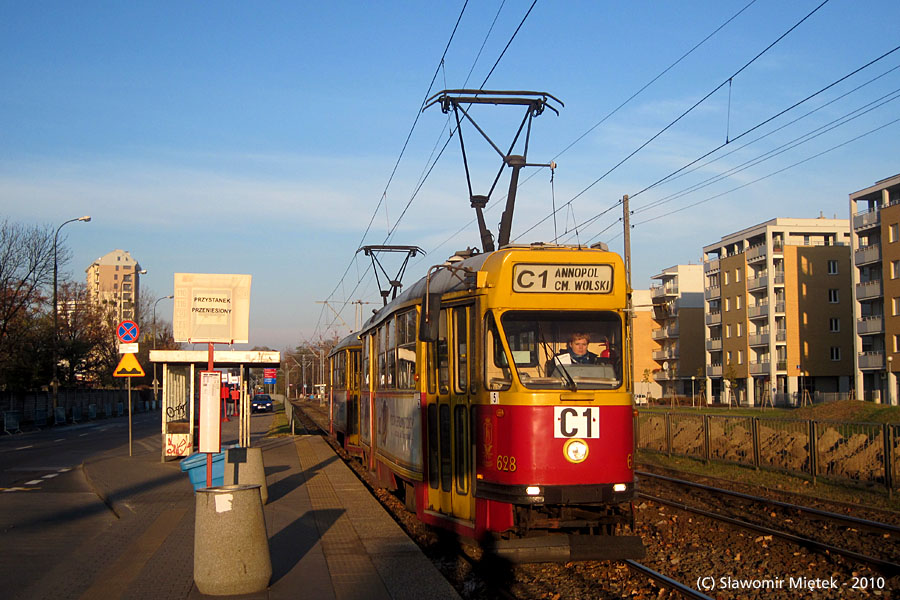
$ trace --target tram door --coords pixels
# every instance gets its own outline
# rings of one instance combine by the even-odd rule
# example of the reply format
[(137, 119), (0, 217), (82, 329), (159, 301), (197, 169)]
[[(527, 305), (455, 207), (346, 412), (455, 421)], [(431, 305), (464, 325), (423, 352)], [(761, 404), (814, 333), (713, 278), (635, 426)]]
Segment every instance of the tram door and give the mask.
[[(472, 472), (470, 418), (473, 365), (472, 354), (474, 303), (442, 309), (440, 317), (440, 333), (434, 349), (437, 368), (437, 402), (428, 406), (429, 482), (431, 497), (435, 499), (439, 498), (439, 511), (468, 521), (474, 518), (473, 504), (471, 500)], [(437, 507), (438, 502), (431, 502), (432, 506)]]

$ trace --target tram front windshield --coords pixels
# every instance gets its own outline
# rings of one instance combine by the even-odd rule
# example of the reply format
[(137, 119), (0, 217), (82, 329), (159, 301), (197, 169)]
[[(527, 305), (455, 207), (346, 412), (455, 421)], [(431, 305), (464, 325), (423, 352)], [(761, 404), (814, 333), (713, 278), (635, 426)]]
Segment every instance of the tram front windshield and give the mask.
[[(619, 388), (622, 380), (622, 323), (618, 314), (606, 311), (585, 312), (563, 311), (510, 311), (502, 315), (501, 322), (513, 363), (519, 379), (524, 386), (531, 389), (565, 389), (578, 390)], [(493, 359), (495, 368), (508, 369), (508, 359), (498, 345), (494, 345)]]

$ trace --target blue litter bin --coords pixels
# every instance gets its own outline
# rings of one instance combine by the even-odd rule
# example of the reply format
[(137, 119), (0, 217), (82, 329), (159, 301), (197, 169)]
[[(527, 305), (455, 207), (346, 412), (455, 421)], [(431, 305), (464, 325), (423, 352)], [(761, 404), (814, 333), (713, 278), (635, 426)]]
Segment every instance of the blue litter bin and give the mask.
[[(182, 471), (188, 473), (190, 480), (195, 492), (200, 489), (207, 487), (206, 482), (206, 475), (207, 453), (197, 453), (193, 454), (182, 460), (180, 466)], [(224, 477), (225, 451), (232, 446), (223, 447), (223, 451), (218, 453), (212, 454), (212, 486), (222, 486), (224, 483)]]

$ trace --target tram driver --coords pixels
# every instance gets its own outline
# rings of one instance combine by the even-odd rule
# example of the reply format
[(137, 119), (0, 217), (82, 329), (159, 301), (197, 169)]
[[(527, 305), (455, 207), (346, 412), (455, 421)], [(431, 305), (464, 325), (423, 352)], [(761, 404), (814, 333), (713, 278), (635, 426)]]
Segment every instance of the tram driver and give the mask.
[(552, 357), (548, 363), (546, 370), (549, 377), (552, 373), (557, 365), (588, 364), (597, 364), (599, 357), (588, 349), (590, 342), (590, 335), (586, 333), (576, 332), (570, 336), (566, 349)]

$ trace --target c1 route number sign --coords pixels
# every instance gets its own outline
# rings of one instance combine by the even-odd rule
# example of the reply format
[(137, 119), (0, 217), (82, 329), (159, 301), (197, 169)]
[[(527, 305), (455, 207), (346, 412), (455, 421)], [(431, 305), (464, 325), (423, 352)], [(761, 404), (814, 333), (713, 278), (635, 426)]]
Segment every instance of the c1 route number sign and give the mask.
[(117, 328), (117, 336), (120, 341), (124, 343), (132, 343), (137, 341), (139, 336), (139, 327), (133, 320), (125, 320), (120, 322)]

